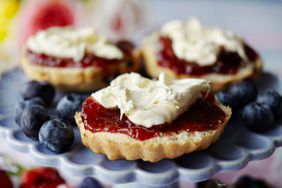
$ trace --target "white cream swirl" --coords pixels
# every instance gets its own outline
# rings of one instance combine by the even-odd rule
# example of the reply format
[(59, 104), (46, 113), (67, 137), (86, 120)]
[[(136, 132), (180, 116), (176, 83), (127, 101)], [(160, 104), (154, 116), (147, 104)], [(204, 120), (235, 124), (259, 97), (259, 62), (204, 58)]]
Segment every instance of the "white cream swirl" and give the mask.
[(90, 28), (76, 29), (68, 27), (52, 27), (45, 30), (39, 32), (29, 38), (27, 42), (27, 48), (33, 52), (40, 53), (61, 58), (71, 58), (77, 61), (81, 60), (84, 56), (86, 52), (94, 53), (96, 56), (107, 59), (119, 59), (123, 58), (123, 54), (121, 50), (111, 43), (108, 39), (104, 37), (94, 33), (94, 30)]
[(201, 95), (202, 92), (208, 92), (210, 89), (210, 85), (208, 81), (201, 79), (184, 79), (176, 80), (163, 73), (161, 73), (158, 80), (152, 80), (143, 77), (137, 73), (128, 73), (119, 76), (111, 82), (109, 86), (92, 94), (92, 97), (99, 103), (106, 108), (117, 108), (121, 111), (121, 116), (124, 114), (133, 122), (138, 125), (148, 128), (175, 120), (178, 116), (188, 109)]
[(218, 53), (219, 53), (221, 47), (224, 47), (227, 51), (234, 52), (238, 53), (241, 58), (248, 61), (247, 57), (244, 50), (244, 45), (242, 39), (237, 36), (231, 31), (224, 31), (218, 28), (207, 27), (203, 27), (199, 21), (195, 18), (191, 18), (188, 22), (182, 22), (178, 20), (172, 21), (167, 23), (160, 29), (160, 35), (169, 37), (172, 41), (172, 45), (174, 52), (178, 58), (194, 62), (202, 66), (206, 66), (214, 64), (216, 62)]

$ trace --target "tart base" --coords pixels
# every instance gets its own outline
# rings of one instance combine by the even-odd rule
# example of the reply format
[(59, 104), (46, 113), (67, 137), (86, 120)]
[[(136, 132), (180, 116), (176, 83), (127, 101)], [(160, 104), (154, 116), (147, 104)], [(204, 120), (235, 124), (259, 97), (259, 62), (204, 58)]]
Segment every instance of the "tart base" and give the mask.
[(157, 60), (157, 54), (160, 48), (158, 40), (159, 36), (159, 33), (154, 33), (149, 36), (144, 38), (143, 43), (141, 47), (141, 51), (142, 57), (144, 61), (146, 72), (153, 78), (157, 78), (161, 72), (165, 72), (171, 76), (175, 78), (196, 78), (194, 77), (210, 80), (212, 87), (214, 91), (218, 91), (223, 90), (232, 84), (248, 78), (255, 79), (259, 76), (262, 70), (262, 62), (259, 57), (255, 60), (253, 64), (247, 65), (246, 67), (239, 69), (238, 73), (230, 75), (216, 74), (207, 74), (202, 76), (198, 76), (183, 74), (178, 74), (168, 68), (158, 65)]
[[(25, 73), (30, 79), (38, 81), (46, 81), (55, 86), (61, 89), (66, 91), (85, 92), (96, 90), (106, 86), (107, 84), (104, 80), (103, 68), (102, 70), (100, 67), (94, 65), (89, 67), (84, 68), (76, 67), (69, 67), (65, 68), (53, 67), (42, 66), (33, 64), (26, 58), (25, 54), (26, 48), (24, 47), (21, 54), (20, 60), (21, 66)], [(124, 62), (108, 66), (107, 69), (107, 74), (109, 77), (118, 75), (123, 73), (130, 72), (134, 72), (139, 70), (141, 63), (140, 52), (135, 50), (133, 53), (133, 65), (129, 67), (127, 66), (127, 62)]]
[(211, 130), (199, 132), (200, 131), (191, 132), (183, 131), (178, 134), (155, 137), (147, 140), (142, 141), (134, 139), (129, 136), (124, 134), (104, 132), (100, 132), (94, 133), (84, 128), (84, 124), (81, 118), (81, 113), (77, 112), (75, 115), (75, 119), (77, 124), (80, 131), (82, 141), (85, 146), (89, 148), (93, 151), (98, 154), (104, 154), (111, 160), (125, 159), (130, 160), (135, 160), (140, 159), (151, 162), (156, 162), (162, 159), (167, 158), (172, 159), (191, 152), (204, 149), (213, 143), (218, 140), (231, 116), (231, 109), (218, 103), (218, 106), (225, 112), (226, 116), (224, 122), (215, 130)]

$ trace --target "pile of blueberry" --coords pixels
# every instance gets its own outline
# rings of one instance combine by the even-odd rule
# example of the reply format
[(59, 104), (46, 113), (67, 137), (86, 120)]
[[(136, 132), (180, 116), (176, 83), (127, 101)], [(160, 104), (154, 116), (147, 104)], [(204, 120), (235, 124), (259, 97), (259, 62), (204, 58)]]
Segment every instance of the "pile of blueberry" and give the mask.
[(243, 122), (250, 131), (259, 132), (265, 131), (272, 127), (275, 121), (280, 119), (282, 112), (282, 98), (280, 94), (276, 91), (272, 89), (268, 89), (263, 91), (258, 92), (258, 90), (253, 81), (246, 80), (233, 85), (227, 90), (217, 93), (217, 97), (222, 103), (231, 107), (232, 109), (232, 113), (237, 116), (240, 116)]
[(35, 140), (39, 140), (40, 143), (48, 149), (56, 153), (61, 153), (69, 150), (72, 145), (74, 141), (74, 134), (73, 125), (75, 125), (74, 116), (75, 111), (79, 111), (82, 103), (84, 99), (82, 96), (75, 94), (69, 94), (65, 96), (60, 100), (56, 106), (56, 112), (58, 113), (53, 114), (49, 113), (48, 109), (52, 108), (52, 105), (54, 105), (55, 89), (53, 86), (45, 82), (30, 81), (26, 83), (23, 87), (21, 92), (22, 98), (16, 105), (15, 121), (22, 129), (25, 134), (29, 137)]
[(213, 179), (202, 182), (197, 183), (197, 188), (271, 188), (273, 187), (266, 182), (260, 179), (257, 179), (246, 175), (241, 177), (233, 184), (235, 185), (228, 185), (220, 181), (216, 180)]

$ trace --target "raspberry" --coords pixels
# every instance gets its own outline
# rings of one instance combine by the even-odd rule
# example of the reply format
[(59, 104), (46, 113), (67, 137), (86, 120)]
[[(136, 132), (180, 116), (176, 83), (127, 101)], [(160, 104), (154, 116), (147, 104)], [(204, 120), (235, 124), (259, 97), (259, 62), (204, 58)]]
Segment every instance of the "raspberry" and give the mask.
[(28, 171), (23, 175), (22, 181), (20, 187), (21, 188), (57, 188), (57, 186), (65, 183), (65, 180), (61, 177), (56, 169), (47, 167), (38, 167), (40, 168), (35, 168)]
[(9, 177), (6, 173), (5, 171), (0, 170), (0, 183), (1, 187), (6, 188), (13, 188), (12, 182), (11, 181)]

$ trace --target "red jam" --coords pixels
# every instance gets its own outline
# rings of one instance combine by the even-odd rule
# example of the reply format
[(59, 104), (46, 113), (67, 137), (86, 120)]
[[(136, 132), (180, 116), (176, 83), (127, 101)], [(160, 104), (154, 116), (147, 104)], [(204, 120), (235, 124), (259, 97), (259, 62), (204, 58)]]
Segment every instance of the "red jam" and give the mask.
[[(189, 62), (185, 60), (179, 59), (175, 54), (172, 47), (172, 41), (170, 38), (161, 36), (159, 40), (162, 46), (162, 48), (159, 54), (158, 61), (158, 65), (168, 68), (172, 70), (178, 74), (187, 74), (197, 76), (213, 73), (224, 74), (236, 74), (240, 67), (246, 66), (245, 65), (250, 62), (245, 62), (237, 53), (233, 52), (228, 52), (222, 47), (217, 57), (216, 63), (212, 65), (208, 66), (201, 66), (193, 62)], [(250, 61), (254, 61), (259, 55), (251, 48), (246, 43), (244, 47), (247, 56)]]
[(127, 41), (117, 41), (116, 46), (123, 52), (124, 56), (123, 60), (117, 59), (113, 59), (111, 60), (103, 58), (96, 56), (92, 53), (86, 53), (84, 57), (78, 62), (74, 60), (71, 58), (60, 58), (44, 54), (40, 54), (32, 52), (31, 50), (27, 50), (26, 52), (26, 56), (29, 60), (31, 62), (34, 64), (51, 67), (82, 67), (84, 68), (89, 67), (94, 65), (100, 67), (105, 67), (109, 65), (115, 64), (123, 62), (127, 60), (130, 61), (132, 58), (132, 52), (134, 48), (133, 44)]
[(137, 125), (129, 120), (125, 115), (121, 119), (119, 109), (107, 109), (102, 106), (95, 101), (92, 97), (87, 98), (83, 104), (81, 117), (85, 127), (85, 129), (90, 131), (94, 133), (99, 132), (103, 132), (118, 133), (125, 134), (135, 139), (143, 141), (155, 137), (165, 135), (176, 134), (182, 131), (186, 131), (190, 132), (199, 131), (215, 130), (224, 120), (226, 116), (224, 112), (214, 103), (215, 101), (214, 95), (210, 94), (205, 100), (199, 100), (176, 120), (170, 123), (167, 123), (155, 126), (151, 128), (147, 128)]

